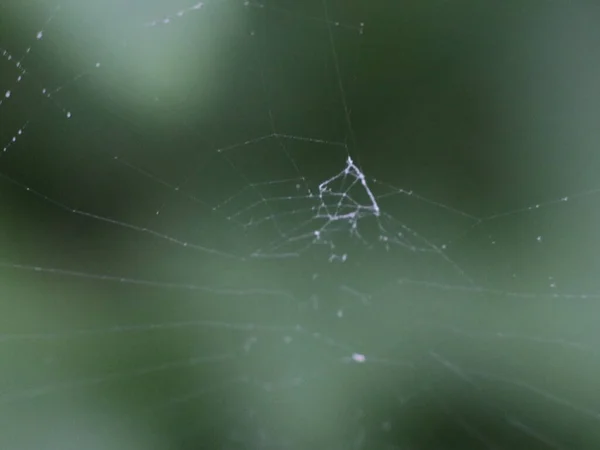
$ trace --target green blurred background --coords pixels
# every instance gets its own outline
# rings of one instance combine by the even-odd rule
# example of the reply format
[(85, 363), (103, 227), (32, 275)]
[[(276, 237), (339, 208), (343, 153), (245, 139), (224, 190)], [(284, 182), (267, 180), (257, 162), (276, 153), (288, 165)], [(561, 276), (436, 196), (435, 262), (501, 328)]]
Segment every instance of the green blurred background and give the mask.
[[(3, 2), (0, 12), (0, 121), (0, 326), (0, 447), (8, 449), (431, 449), (592, 449), (600, 447), (598, 377), (598, 262), (600, 98), (599, 9), (593, 3), (424, 1), (414, 2), (271, 1), (151, 2), (32, 1)], [(339, 214), (360, 211), (359, 236), (350, 233), (351, 220), (324, 221), (325, 206)], [(371, 192), (383, 214), (376, 218), (368, 208)], [(328, 180), (333, 194), (319, 199), (319, 184)], [(358, 167), (340, 179), (349, 155)], [(350, 362), (353, 351), (367, 356), (364, 365)], [(364, 173), (369, 192), (358, 181)]]

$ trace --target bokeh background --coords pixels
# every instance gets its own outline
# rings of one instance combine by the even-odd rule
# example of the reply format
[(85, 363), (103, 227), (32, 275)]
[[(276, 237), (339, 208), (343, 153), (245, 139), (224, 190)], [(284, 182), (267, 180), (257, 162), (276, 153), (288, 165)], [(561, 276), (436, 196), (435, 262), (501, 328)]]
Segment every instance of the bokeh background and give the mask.
[[(599, 289), (597, 232), (600, 221), (599, 144), (600, 12), (592, 3), (513, 1), (497, 4), (460, 1), (376, 2), (307, 1), (105, 2), (2, 1), (0, 12), (0, 209), (0, 447), (7, 449), (502, 449), (592, 449), (600, 447), (600, 399), (597, 394)], [(359, 212), (358, 236), (342, 214)], [(373, 194), (382, 213), (375, 217), (369, 193)], [(319, 184), (326, 182), (331, 192), (319, 194)], [(352, 360), (352, 353), (366, 356), (364, 363)]]

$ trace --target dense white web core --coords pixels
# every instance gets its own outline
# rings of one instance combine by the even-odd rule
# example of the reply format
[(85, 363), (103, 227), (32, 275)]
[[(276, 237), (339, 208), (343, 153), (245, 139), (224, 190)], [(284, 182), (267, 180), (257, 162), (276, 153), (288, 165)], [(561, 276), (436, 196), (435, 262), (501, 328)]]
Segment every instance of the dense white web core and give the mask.
[[(353, 93), (359, 81), (370, 23), (329, 1), (257, 3), (230, 0), (157, 7), (152, 4), (101, 12), (74, 4), (2, 11), (18, 19), (1, 34), (0, 191), (3, 195), (0, 312), (0, 418), (2, 449), (40, 448), (407, 449), (595, 448), (600, 441), (600, 400), (593, 392), (598, 374), (598, 320), (600, 292), (596, 274), (599, 186), (532, 197), (527, 193), (501, 208), (491, 202), (475, 213), (454, 202), (428, 195), (430, 179), (415, 187), (381, 175), (353, 122)], [(391, 150), (380, 152), (381, 167), (397, 165)], [(514, 176), (501, 172), (498, 176), (509, 187)]]

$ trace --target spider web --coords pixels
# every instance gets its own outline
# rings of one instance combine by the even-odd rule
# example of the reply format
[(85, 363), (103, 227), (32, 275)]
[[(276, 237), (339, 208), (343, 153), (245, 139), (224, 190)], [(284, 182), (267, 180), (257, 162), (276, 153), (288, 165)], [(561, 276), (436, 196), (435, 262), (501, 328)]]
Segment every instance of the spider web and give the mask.
[[(213, 1), (173, 8), (153, 4), (105, 9), (80, 5), (4, 7), (2, 45), (1, 156), (2, 228), (2, 310), (0, 398), (3, 448), (338, 448), (342, 449), (509, 448), (593, 448), (598, 441), (599, 404), (591, 394), (598, 374), (596, 212), (600, 189), (541, 185), (539, 195), (505, 196), (468, 209), (428, 178), (419, 183), (397, 154), (411, 149), (376, 148), (358, 131), (354, 117), (370, 44), (367, 8), (353, 8), (327, 0), (302, 3)], [(502, 187), (515, 180), (512, 173), (498, 171)]]

